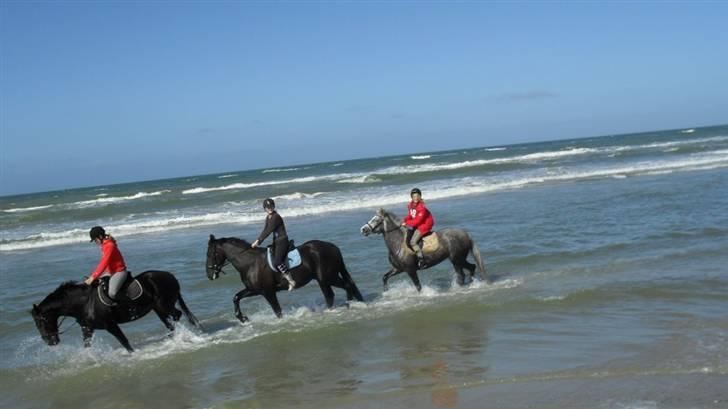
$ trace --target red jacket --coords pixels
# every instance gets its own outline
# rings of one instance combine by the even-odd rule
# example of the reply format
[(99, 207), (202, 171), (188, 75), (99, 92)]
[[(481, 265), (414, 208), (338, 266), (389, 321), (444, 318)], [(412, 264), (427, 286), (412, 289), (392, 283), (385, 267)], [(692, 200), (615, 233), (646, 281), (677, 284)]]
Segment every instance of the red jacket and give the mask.
[(92, 280), (95, 280), (105, 272), (109, 272), (111, 275), (126, 270), (126, 265), (114, 239), (105, 239), (101, 246), (102, 257), (96, 269), (91, 276)]
[(416, 205), (413, 201), (408, 204), (408, 212), (404, 220), (407, 226), (417, 228), (423, 235), (428, 233), (431, 231), (434, 224), (434, 219), (432, 215), (426, 207), (423, 201), (419, 201)]

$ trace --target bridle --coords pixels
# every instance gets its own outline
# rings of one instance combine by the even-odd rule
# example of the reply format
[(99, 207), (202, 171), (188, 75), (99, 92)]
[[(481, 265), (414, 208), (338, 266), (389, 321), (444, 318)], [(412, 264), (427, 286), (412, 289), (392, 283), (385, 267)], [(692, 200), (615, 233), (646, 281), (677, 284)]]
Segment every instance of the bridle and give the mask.
[(214, 251), (213, 264), (211, 265), (207, 265), (208, 270), (209, 269), (213, 269), (217, 274), (221, 273), (221, 271), (224, 275), (225, 273), (222, 269), (231, 262), (229, 260), (226, 256), (225, 261), (220, 265), (217, 264), (217, 258), (218, 254), (217, 245), (216, 243), (213, 243), (214, 248), (213, 251)]
[[(366, 225), (370, 228), (373, 233), (375, 229), (376, 228), (383, 223), (385, 218), (384, 216), (376, 215), (380, 218), (379, 222), (375, 225), (373, 227), (370, 223), (371, 220), (366, 223)], [(399, 229), (399, 226), (396, 226), (396, 227), (390, 230), (383, 230), (384, 233), (390, 233), (394, 231)]]
[[(60, 328), (67, 317), (68, 316), (64, 316), (58, 324), (58, 326), (59, 330), (52, 332), (46, 333), (47, 336), (58, 336), (63, 334), (73, 327), (74, 324), (72, 324), (64, 330), (60, 332)], [(44, 314), (40, 313), (36, 313), (37, 318), (45, 323), (49, 322), (48, 321)], [(78, 324), (78, 320), (74, 323)]]

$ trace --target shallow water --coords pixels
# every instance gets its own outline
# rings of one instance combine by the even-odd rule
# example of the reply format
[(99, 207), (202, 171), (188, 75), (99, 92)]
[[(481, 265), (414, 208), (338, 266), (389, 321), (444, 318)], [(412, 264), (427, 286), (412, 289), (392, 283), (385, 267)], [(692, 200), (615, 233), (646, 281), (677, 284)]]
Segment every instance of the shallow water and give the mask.
[[(138, 212), (148, 205), (144, 223), (131, 222), (117, 203), (86, 213), (34, 216), (28, 220), (19, 215), (48, 209), (5, 212), (0, 253), (3, 284), (0, 288), (0, 404), (4, 407), (324, 407), (395, 407), (728, 408), (728, 241), (728, 134), (728, 133), (727, 128), (709, 128), (687, 135), (676, 132), (524, 145), (474, 153), (467, 160), (504, 160), (468, 168), (456, 160), (439, 162), (436, 152), (424, 159), (383, 158), (337, 166), (332, 169), (370, 167), (377, 176), (390, 166), (440, 166), (433, 171), (406, 174), (310, 197), (301, 194), (280, 202), (290, 235), (299, 243), (320, 237), (337, 243), (366, 301), (345, 306), (344, 291), (336, 291), (336, 310), (327, 310), (317, 285), (278, 295), (286, 315), (278, 320), (263, 299), (247, 298), (241, 305), (252, 321), (241, 325), (232, 314), (232, 297), (242, 286), (232, 267), (218, 281), (207, 281), (204, 269), (207, 235), (254, 238), (260, 227), (251, 204), (251, 222), (238, 218), (172, 228), (165, 233), (145, 227), (150, 219), (162, 225), (174, 217), (189, 218), (191, 213), (220, 214), (214, 195), (238, 192), (241, 202), (257, 200), (258, 193), (245, 189), (196, 193), (195, 205), (153, 202), (182, 189), (220, 187), (208, 182), (150, 181), (169, 193), (129, 200)], [(98, 249), (80, 241), (87, 224), (98, 219), (131, 231), (116, 236), (132, 271), (160, 268), (175, 272), (187, 303), (206, 328), (201, 333), (182, 321), (170, 338), (157, 318), (151, 315), (122, 327), (137, 351), (128, 355), (108, 333), (97, 331), (92, 348), (82, 348), (80, 329), (66, 320), (60, 346), (47, 347), (38, 335), (27, 311), (62, 281), (87, 275), (98, 259)], [(392, 279), (389, 291), (382, 292), (381, 276), (388, 268), (382, 237), (361, 237), (359, 229), (381, 204), (401, 212), (408, 187), (415, 182), (423, 189), (438, 226), (463, 227), (471, 232), (484, 255), (493, 283), (475, 282), (463, 288), (454, 283), (452, 266), (444, 263), (420, 274), (424, 290), (418, 294), (404, 274)], [(2, 210), (47, 206), (52, 196), (84, 196), (84, 190), (2, 199)], [(300, 193), (307, 181), (273, 185), (285, 195)], [(296, 171), (264, 173), (274, 181), (301, 178)], [(228, 186), (234, 177), (202, 176)], [(57, 234), (61, 241), (41, 239), (42, 234)], [(135, 191), (138, 186), (105, 188)], [(482, 158), (481, 154), (506, 156)]]

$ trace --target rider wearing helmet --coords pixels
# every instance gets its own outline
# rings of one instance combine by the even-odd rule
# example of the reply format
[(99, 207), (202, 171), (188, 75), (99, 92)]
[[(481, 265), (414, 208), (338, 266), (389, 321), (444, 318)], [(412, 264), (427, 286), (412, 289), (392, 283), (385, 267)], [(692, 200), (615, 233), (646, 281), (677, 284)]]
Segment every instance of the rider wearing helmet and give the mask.
[(408, 206), (408, 211), (402, 223), (402, 225), (407, 227), (407, 242), (412, 250), (417, 254), (418, 260), (418, 267), (422, 268), (426, 266), (422, 249), (419, 244), (421, 238), (430, 233), (434, 224), (434, 219), (422, 200), (420, 188), (413, 188), (410, 193), (412, 199)]
[(263, 230), (260, 234), (258, 238), (252, 245), (253, 249), (261, 243), (272, 233), (273, 235), (273, 263), (282, 274), (288, 282), (289, 287), (288, 290), (291, 291), (295, 286), (295, 282), (288, 270), (285, 260), (289, 247), (288, 237), (282, 217), (276, 212), (274, 200), (268, 197), (263, 203), (263, 207), (267, 213), (266, 222)]
[(126, 281), (129, 275), (123, 257), (120, 252), (115, 239), (106, 233), (102, 226), (95, 226), (89, 232), (90, 242), (94, 242), (100, 246), (102, 255), (99, 264), (95, 270), (85, 281), (86, 285), (90, 285), (96, 280), (100, 278), (109, 277), (108, 290), (108, 295), (117, 305), (120, 300), (118, 292)]

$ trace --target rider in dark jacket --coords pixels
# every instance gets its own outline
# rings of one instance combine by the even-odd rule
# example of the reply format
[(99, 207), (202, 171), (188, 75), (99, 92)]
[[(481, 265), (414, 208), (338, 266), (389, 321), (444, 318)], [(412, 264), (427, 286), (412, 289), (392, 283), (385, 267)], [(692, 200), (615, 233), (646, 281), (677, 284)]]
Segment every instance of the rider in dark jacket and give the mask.
[(289, 283), (289, 292), (295, 287), (295, 282), (288, 271), (285, 259), (287, 255), (289, 247), (289, 242), (283, 219), (276, 211), (273, 199), (268, 198), (263, 201), (263, 206), (267, 213), (266, 222), (263, 230), (260, 234), (258, 238), (252, 245), (253, 249), (262, 243), (272, 232), (273, 236), (273, 263)]

